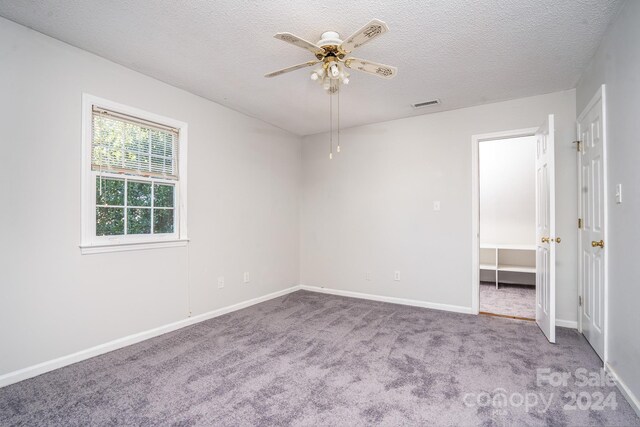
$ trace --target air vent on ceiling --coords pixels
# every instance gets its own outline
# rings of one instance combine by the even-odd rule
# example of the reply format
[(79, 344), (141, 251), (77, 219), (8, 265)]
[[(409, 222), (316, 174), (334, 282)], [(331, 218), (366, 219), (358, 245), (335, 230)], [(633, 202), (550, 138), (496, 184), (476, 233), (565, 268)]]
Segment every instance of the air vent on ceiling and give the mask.
[(435, 100), (431, 100), (417, 103), (412, 104), (412, 107), (416, 109), (440, 104), (440, 100), (438, 99), (433, 99)]

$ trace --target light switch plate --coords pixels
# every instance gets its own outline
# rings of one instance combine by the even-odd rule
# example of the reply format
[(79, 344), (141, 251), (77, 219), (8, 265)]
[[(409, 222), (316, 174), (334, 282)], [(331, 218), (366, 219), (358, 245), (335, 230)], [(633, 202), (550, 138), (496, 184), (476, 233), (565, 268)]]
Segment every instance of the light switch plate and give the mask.
[(615, 196), (616, 204), (621, 204), (622, 202), (622, 184), (617, 184), (615, 188)]
[(224, 288), (224, 277), (220, 276), (219, 278), (218, 276), (218, 287), (219, 289)]
[(250, 279), (249, 278), (249, 272), (244, 272), (244, 274), (243, 279), (244, 283), (249, 283)]
[(400, 281), (400, 271), (395, 271), (394, 276), (394, 280), (396, 281)]
[(440, 211), (441, 209), (440, 201), (434, 201), (433, 204), (433, 210), (436, 211)]

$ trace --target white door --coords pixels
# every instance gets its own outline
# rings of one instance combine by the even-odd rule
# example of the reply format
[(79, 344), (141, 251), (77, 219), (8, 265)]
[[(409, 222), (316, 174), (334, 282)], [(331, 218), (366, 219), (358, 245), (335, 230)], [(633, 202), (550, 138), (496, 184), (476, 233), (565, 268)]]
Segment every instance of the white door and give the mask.
[[(555, 229), (555, 205), (554, 140), (554, 116), (550, 114), (545, 122), (536, 133), (536, 243), (536, 322), (551, 343), (555, 343), (555, 246), (556, 242)], [(557, 239), (558, 244), (561, 239)]]
[(605, 203), (606, 199), (605, 172), (603, 89), (601, 90), (578, 118), (578, 135), (580, 143), (580, 150), (578, 155), (580, 196), (580, 216), (582, 225), (579, 231), (580, 250), (579, 271), (579, 283), (581, 330), (600, 358), (604, 360), (604, 338), (605, 306), (604, 302), (605, 260)]

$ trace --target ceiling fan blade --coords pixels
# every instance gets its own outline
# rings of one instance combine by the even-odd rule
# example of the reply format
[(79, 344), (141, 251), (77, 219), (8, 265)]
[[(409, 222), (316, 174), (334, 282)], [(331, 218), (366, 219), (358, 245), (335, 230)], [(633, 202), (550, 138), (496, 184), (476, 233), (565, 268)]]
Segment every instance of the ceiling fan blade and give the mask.
[(357, 31), (343, 42), (340, 48), (346, 52), (350, 52), (359, 47), (379, 36), (389, 31), (389, 29), (386, 23), (378, 19), (374, 19)]
[(282, 74), (297, 70), (303, 68), (309, 67), (317, 64), (321, 61), (316, 60), (312, 60), (301, 64), (299, 64), (282, 69), (266, 74), (264, 76), (268, 78), (278, 76)]
[(324, 54), (324, 49), (321, 47), (314, 44), (295, 35), (291, 33), (285, 32), (274, 34), (274, 38), (281, 40), (301, 48), (306, 49), (310, 51), (315, 55)]
[(373, 62), (356, 58), (347, 58), (345, 61), (345, 66), (354, 69), (368, 73), (373, 74), (377, 76), (389, 79), (395, 77), (397, 73), (397, 68), (392, 66), (387, 65)]

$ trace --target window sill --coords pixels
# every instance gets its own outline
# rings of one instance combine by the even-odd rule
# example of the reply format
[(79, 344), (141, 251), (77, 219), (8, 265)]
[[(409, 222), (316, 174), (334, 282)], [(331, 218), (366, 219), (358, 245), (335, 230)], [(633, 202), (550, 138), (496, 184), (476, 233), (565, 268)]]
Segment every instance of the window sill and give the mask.
[(128, 243), (106, 244), (80, 245), (81, 255), (112, 252), (117, 252), (139, 250), (145, 250), (172, 247), (182, 247), (187, 245), (190, 239), (177, 239), (179, 240), (156, 241), (144, 242)]

